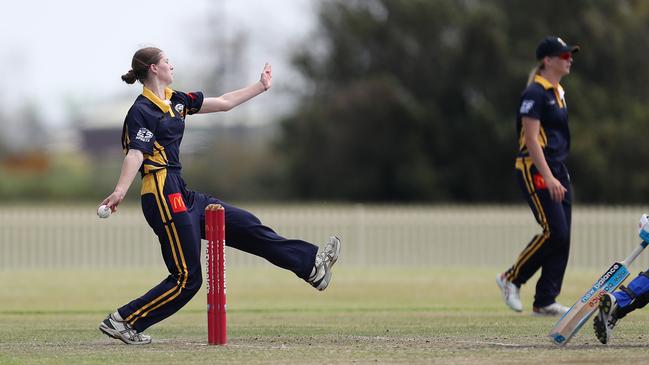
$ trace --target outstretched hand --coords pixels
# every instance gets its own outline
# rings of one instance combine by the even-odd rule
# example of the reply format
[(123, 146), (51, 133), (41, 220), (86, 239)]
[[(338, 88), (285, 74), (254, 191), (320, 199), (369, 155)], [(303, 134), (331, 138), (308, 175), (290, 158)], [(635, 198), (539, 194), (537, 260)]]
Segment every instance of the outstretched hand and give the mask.
[(269, 90), (271, 88), (272, 84), (272, 67), (269, 63), (265, 63), (265, 65), (261, 74), (260, 82), (261, 82), (264, 87), (265, 91)]

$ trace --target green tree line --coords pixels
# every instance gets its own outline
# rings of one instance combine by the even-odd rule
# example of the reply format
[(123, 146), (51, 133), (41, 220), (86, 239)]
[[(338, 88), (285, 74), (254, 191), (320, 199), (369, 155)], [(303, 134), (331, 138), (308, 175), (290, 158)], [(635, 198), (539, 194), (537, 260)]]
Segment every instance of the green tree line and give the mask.
[[(649, 145), (645, 131), (649, 120), (649, 66), (645, 56), (649, 47), (649, 2), (638, 0), (517, 1), (513, 0), (325, 0), (318, 2), (318, 26), (294, 52), (293, 63), (306, 82), (295, 96), (298, 107), (280, 122), (273, 138), (253, 139), (247, 131), (225, 133), (223, 128), (214, 128), (210, 145), (200, 152), (182, 156), (186, 178), (191, 187), (230, 200), (291, 200), (383, 202), (480, 202), (489, 203), (508, 202), (523, 203), (514, 175), (514, 157), (516, 153), (515, 113), (530, 70), (535, 64), (535, 47), (542, 38), (553, 34), (581, 47), (569, 75), (561, 82), (566, 90), (572, 136), (571, 156), (568, 162), (577, 202), (593, 203), (645, 204), (649, 189)], [(50, 172), (37, 178), (0, 176), (0, 197), (4, 199), (103, 199), (114, 186), (123, 156), (107, 156), (105, 161), (89, 161), (86, 156), (57, 156)], [(132, 187), (129, 194), (138, 196), (139, 188)], [(259, 132), (265, 136), (274, 134), (267, 129)]]
[(564, 78), (572, 136), (571, 158), (568, 162), (578, 201), (597, 203), (642, 203), (649, 188), (649, 170), (644, 166), (649, 157), (645, 131), (649, 117), (649, 68), (645, 57), (649, 44), (649, 2), (640, 1), (599, 0), (526, 2), (499, 0), (484, 1), (430, 0), (333, 0), (320, 3), (318, 36), (310, 38), (295, 55), (294, 63), (308, 82), (296, 112), (282, 121), (281, 136), (275, 145), (286, 171), (282, 185), (297, 198), (378, 201), (419, 201), (504, 202), (521, 200), (520, 190), (515, 184), (513, 162), (516, 149), (515, 112), (530, 70), (535, 64), (535, 46), (546, 35), (557, 35), (583, 48), (575, 57), (571, 75)]

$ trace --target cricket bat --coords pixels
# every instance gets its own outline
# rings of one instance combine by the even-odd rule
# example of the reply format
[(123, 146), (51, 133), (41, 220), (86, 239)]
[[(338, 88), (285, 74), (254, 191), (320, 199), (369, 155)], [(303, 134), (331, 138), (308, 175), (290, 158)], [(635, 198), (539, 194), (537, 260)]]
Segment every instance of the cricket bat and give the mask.
[(607, 270), (603, 274), (594, 284), (558, 321), (548, 335), (556, 345), (562, 346), (566, 344), (579, 330), (586, 321), (590, 318), (597, 308), (602, 294), (612, 292), (618, 288), (629, 275), (628, 265), (630, 265), (649, 243), (649, 232), (644, 230), (649, 228), (647, 226), (640, 228), (640, 236), (643, 240), (637, 248), (625, 259), (621, 262), (616, 262)]

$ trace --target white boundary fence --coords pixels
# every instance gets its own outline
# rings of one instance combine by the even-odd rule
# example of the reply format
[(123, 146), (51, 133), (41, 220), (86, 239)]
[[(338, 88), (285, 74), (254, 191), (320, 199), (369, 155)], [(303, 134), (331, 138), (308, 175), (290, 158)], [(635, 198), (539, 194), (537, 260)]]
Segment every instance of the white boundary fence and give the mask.
[[(340, 265), (359, 266), (499, 266), (504, 268), (512, 263), (518, 254), (539, 229), (526, 206), (382, 206), (356, 205), (259, 205), (243, 204), (242, 207), (253, 212), (266, 224), (285, 237), (300, 238), (320, 245), (332, 233), (344, 239)], [(0, 207), (0, 270), (66, 268), (163, 267), (158, 241), (146, 223), (139, 208), (135, 206), (121, 206), (118, 213), (105, 220), (99, 220), (92, 205), (46, 205), (41, 207), (33, 205), (4, 206)], [(570, 263), (571, 267), (600, 268), (626, 256), (639, 241), (636, 226), (640, 213), (648, 211), (645, 207), (578, 207), (573, 213), (572, 245)], [(228, 248), (228, 266), (268, 265), (263, 259)], [(649, 263), (649, 254), (643, 254), (634, 265), (639, 270), (645, 270)]]

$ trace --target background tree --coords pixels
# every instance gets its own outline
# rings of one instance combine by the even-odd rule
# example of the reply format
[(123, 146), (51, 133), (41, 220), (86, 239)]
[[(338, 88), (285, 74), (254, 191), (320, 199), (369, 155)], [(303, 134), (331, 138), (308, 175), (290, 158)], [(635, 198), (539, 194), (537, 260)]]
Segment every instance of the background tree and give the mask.
[(567, 90), (574, 149), (570, 163), (578, 200), (593, 202), (639, 202), (649, 186), (649, 176), (637, 164), (649, 157), (641, 127), (646, 123), (649, 69), (644, 56), (649, 40), (649, 4), (639, 1), (548, 1), (537, 3), (509, 1), (395, 0), (345, 1), (332, 0), (321, 3), (319, 37), (311, 38), (294, 56), (294, 63), (311, 85), (301, 96), (302, 106), (282, 122), (282, 133), (275, 146), (284, 159), (287, 171), (285, 185), (297, 198), (384, 201), (518, 201), (521, 197), (512, 174), (516, 145), (514, 119), (519, 97), (534, 61), (535, 46), (545, 35), (559, 35), (582, 46), (569, 77), (563, 81)]

